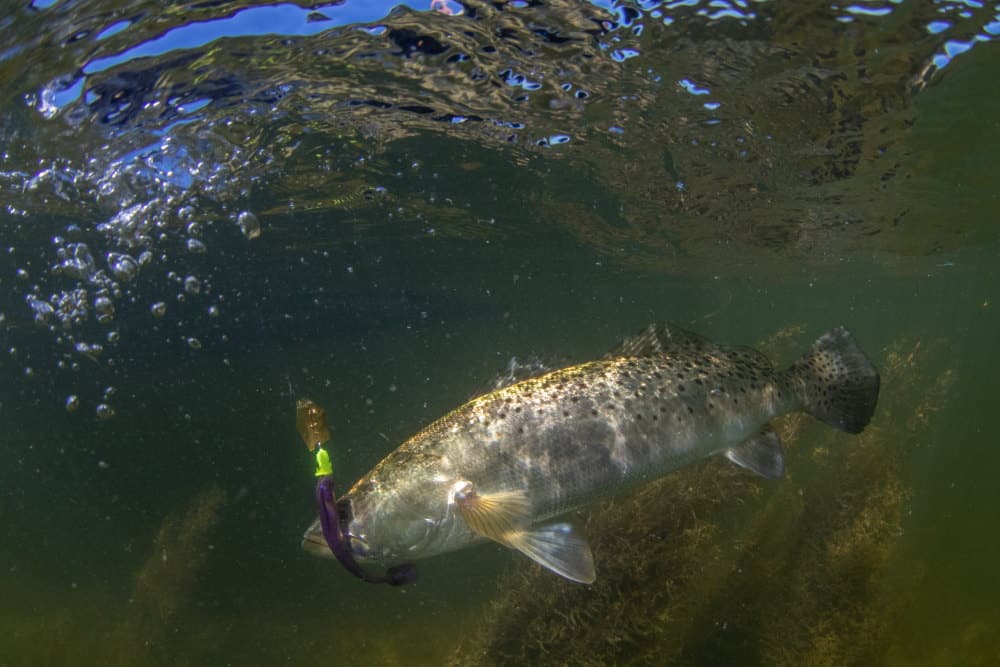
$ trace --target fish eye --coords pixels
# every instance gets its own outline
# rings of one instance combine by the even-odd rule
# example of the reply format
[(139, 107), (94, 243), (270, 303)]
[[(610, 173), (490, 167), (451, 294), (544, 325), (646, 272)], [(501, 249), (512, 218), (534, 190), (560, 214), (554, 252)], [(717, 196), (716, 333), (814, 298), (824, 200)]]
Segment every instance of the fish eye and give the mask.
[(336, 503), (336, 507), (338, 518), (341, 525), (347, 525), (353, 518), (353, 507), (350, 499), (342, 499)]

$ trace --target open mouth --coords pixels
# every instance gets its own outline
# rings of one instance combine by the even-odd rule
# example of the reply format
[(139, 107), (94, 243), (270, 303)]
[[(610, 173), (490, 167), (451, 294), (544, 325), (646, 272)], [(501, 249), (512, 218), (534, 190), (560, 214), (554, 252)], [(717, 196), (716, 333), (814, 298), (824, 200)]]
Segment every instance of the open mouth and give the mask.
[[(316, 493), (317, 508), (319, 513), (319, 521), (326, 546), (343, 567), (359, 578), (369, 583), (387, 583), (393, 587), (411, 583), (417, 579), (417, 571), (414, 565), (408, 563), (388, 568), (384, 575), (372, 575), (364, 570), (356, 561), (351, 546), (347, 525), (351, 519), (350, 501), (337, 503), (332, 475), (325, 475), (317, 478)], [(311, 529), (304, 538), (303, 547), (308, 542), (311, 548), (313, 531)]]
[(304, 533), (302, 540), (302, 549), (311, 555), (329, 559), (336, 558), (327, 544), (321, 532), (316, 529), (319, 527), (314, 524)]

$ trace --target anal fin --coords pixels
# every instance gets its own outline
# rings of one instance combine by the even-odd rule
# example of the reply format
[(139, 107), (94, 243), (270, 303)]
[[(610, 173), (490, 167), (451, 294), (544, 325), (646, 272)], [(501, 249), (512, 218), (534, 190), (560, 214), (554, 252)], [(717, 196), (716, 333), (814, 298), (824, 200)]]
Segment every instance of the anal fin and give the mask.
[(781, 479), (784, 475), (784, 463), (780, 440), (776, 433), (768, 428), (760, 433), (747, 439), (738, 446), (726, 450), (725, 455), (730, 461), (767, 479)]

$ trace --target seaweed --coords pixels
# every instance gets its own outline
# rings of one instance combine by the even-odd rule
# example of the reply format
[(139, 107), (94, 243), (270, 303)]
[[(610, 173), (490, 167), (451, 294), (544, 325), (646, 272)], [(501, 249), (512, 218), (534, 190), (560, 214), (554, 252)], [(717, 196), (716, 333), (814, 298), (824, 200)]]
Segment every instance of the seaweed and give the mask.
[(122, 664), (136, 664), (138, 656), (145, 656), (139, 662), (154, 664), (163, 660), (160, 656), (171, 656), (168, 661), (172, 664), (179, 664), (176, 651), (167, 651), (178, 639), (173, 630), (190, 603), (209, 552), (206, 548), (206, 535), (218, 524), (220, 512), (225, 505), (226, 495), (222, 490), (213, 487), (198, 493), (182, 513), (165, 517), (153, 541), (150, 554), (136, 572), (128, 607), (123, 619), (118, 623), (111, 646), (124, 647), (117, 655)]
[[(562, 580), (518, 558), (500, 580), (498, 596), (486, 607), (476, 635), (466, 638), (449, 659), (452, 665), (564, 664), (583, 665), (640, 664), (701, 665), (713, 664), (854, 665), (879, 663), (889, 648), (891, 629), (909, 600), (896, 587), (887, 586), (909, 495), (905, 458), (930, 427), (934, 413), (945, 404), (956, 375), (950, 369), (928, 378), (929, 345), (904, 337), (889, 347), (884, 365), (881, 403), (871, 426), (857, 438), (838, 433), (802, 415), (791, 415), (775, 424), (790, 458), (788, 479), (777, 483), (763, 482), (723, 460), (708, 460), (664, 477), (630, 495), (609, 500), (580, 515), (594, 549), (599, 579), (589, 588)], [(785, 347), (799, 330), (790, 328), (763, 346), (769, 353)], [(909, 568), (907, 576), (919, 576), (919, 568)]]

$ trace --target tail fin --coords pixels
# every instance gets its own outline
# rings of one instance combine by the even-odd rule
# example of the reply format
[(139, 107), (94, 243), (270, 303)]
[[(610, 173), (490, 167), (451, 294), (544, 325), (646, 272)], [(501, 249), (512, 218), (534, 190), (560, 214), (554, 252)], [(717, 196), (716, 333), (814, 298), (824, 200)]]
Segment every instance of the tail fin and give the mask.
[(852, 433), (860, 433), (869, 422), (876, 406), (880, 382), (878, 372), (844, 327), (836, 327), (820, 337), (808, 351), (786, 371), (786, 377), (791, 387), (802, 403), (805, 410), (818, 419), (841, 430)]

